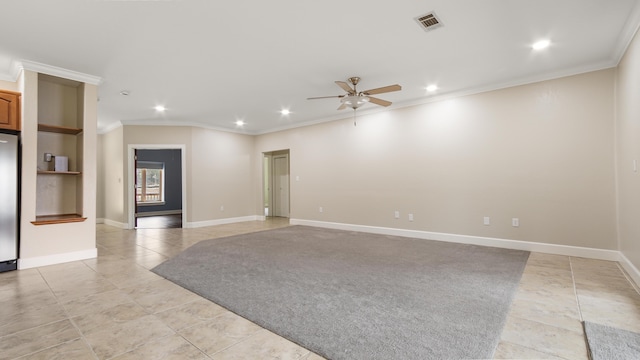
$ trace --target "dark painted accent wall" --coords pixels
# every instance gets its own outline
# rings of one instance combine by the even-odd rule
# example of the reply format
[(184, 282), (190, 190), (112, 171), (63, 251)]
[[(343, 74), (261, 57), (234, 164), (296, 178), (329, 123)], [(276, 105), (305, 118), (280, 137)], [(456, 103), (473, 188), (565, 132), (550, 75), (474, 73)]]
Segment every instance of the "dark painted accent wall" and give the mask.
[(137, 151), (138, 161), (142, 161), (165, 162), (165, 205), (151, 206), (138, 206), (138, 213), (161, 211), (178, 210), (182, 210), (182, 188), (181, 149), (162, 149), (154, 150), (142, 149)]

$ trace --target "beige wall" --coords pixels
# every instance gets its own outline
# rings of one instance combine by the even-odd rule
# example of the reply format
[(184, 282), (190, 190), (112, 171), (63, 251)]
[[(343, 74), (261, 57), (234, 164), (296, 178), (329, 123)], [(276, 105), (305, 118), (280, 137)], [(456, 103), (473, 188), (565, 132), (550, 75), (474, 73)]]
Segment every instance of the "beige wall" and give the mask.
[(18, 83), (16, 82), (12, 82), (8, 81), (0, 80), (0, 89), (4, 90), (15, 91), (19, 91)]
[(102, 217), (120, 223), (125, 223), (123, 198), (124, 186), (126, 179), (123, 175), (124, 168), (123, 157), (123, 129), (120, 127), (100, 136), (102, 139), (102, 157), (99, 164), (99, 167), (103, 173), (102, 186), (99, 190), (105, 195), (99, 198), (105, 198), (104, 203), (98, 202), (98, 212), (103, 211)]
[[(607, 249), (616, 249), (614, 161), (614, 69), (601, 71), (359, 117), (356, 128), (351, 118), (257, 137), (255, 156), (261, 159), (261, 153), (281, 149), (290, 149), (291, 183), (291, 218), (468, 235)], [(261, 191), (261, 162), (255, 162), (254, 190)], [(254, 199), (255, 212), (260, 214), (261, 196)], [(510, 226), (513, 217), (520, 218), (520, 228)], [(491, 216), (491, 226), (483, 226), (483, 216)], [(400, 211), (401, 219), (394, 219), (395, 210)], [(408, 213), (414, 214), (414, 222), (408, 220)]]
[(252, 186), (253, 173), (252, 156), (254, 139), (250, 136), (192, 127), (156, 126), (124, 126), (103, 136), (105, 162), (114, 163), (105, 165), (106, 178), (105, 183), (105, 219), (126, 223), (129, 216), (127, 174), (129, 145), (185, 145), (186, 152), (187, 204), (187, 222), (207, 221), (254, 215), (253, 202), (256, 195)]
[[(84, 253), (89, 254), (95, 250), (96, 222), (95, 214), (96, 204), (96, 160), (97, 86), (85, 84), (82, 109), (84, 119), (82, 137), (84, 155), (82, 159), (82, 178), (83, 184), (80, 196), (82, 200), (81, 212), (86, 221), (75, 223), (35, 226), (31, 222), (35, 220), (37, 212), (37, 176), (36, 172), (39, 160), (42, 155), (38, 150), (38, 110), (39, 106), (38, 97), (39, 91), (38, 74), (34, 72), (25, 70), (19, 81), (19, 87), (23, 94), (22, 111), (22, 162), (21, 223), (20, 257), (22, 261), (33, 265), (40, 262), (39, 258), (53, 259), (57, 255), (72, 253)], [(57, 260), (41, 260), (47, 262)]]
[[(616, 89), (617, 99), (616, 109), (617, 121), (617, 167), (618, 189), (618, 218), (620, 250), (624, 256), (632, 262), (635, 267), (640, 269), (640, 132), (640, 35), (636, 34), (617, 70), (617, 85)], [(638, 171), (634, 171), (633, 165), (635, 159)]]
[[(121, 173), (123, 190), (121, 199), (124, 217), (123, 222), (128, 223), (129, 215), (136, 211), (128, 206), (129, 202), (128, 198), (130, 193), (128, 183), (129, 154), (128, 149), (129, 145), (153, 144), (172, 145), (185, 145), (187, 156), (187, 176), (188, 182), (192, 174), (189, 169), (191, 169), (189, 155), (191, 151), (191, 127), (185, 127), (149, 126), (124, 126), (122, 129), (123, 138), (122, 159), (123, 168)], [(191, 209), (187, 207), (187, 216), (190, 216)], [(190, 193), (188, 191), (187, 196), (189, 200)], [(131, 165), (131, 170), (133, 169), (133, 165)]]
[(189, 197), (191, 213), (190, 221), (195, 222), (254, 215), (253, 206), (254, 199), (258, 196), (253, 187), (252, 160), (254, 138), (250, 136), (197, 128), (192, 128), (191, 175), (188, 179), (191, 190)]
[[(614, 118), (616, 69), (609, 69), (580, 75), (394, 110), (359, 117), (355, 128), (351, 118), (254, 137), (193, 127), (125, 126), (102, 136), (105, 191), (104, 218), (126, 223), (128, 144), (184, 144), (186, 148), (188, 222), (198, 222), (262, 214), (262, 153), (290, 148), (292, 218), (371, 226), (498, 238), (613, 250), (617, 249), (615, 178), (615, 134)], [(519, 217), (520, 227), (512, 227), (510, 220)], [(483, 225), (483, 216), (491, 217), (491, 226)], [(401, 215), (400, 220), (393, 217), (396, 209)], [(414, 214), (414, 221), (408, 221), (408, 213)]]
[(96, 219), (105, 219), (105, 178), (106, 174), (105, 170), (104, 145), (104, 135), (98, 133), (97, 140), (97, 148), (96, 177), (97, 178), (96, 185), (97, 190), (96, 199)]

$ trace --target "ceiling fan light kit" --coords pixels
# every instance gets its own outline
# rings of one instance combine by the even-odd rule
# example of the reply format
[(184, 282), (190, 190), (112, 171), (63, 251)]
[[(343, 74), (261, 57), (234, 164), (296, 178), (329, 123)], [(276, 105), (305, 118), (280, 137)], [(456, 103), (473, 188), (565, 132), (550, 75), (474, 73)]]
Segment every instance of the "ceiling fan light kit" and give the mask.
[(334, 96), (329, 96), (306, 98), (309, 100), (332, 98), (339, 98), (341, 103), (337, 110), (342, 110), (348, 107), (354, 110), (354, 127), (356, 124), (355, 113), (358, 108), (370, 102), (380, 106), (386, 107), (392, 104), (392, 102), (377, 98), (369, 95), (397, 91), (401, 90), (401, 86), (397, 84), (358, 92), (357, 85), (360, 81), (360, 77), (351, 77), (347, 80), (353, 85), (353, 88), (343, 81), (335, 81), (336, 84), (346, 92), (346, 94)]
[(367, 96), (350, 95), (342, 98), (341, 97), (341, 102), (347, 106), (355, 110), (356, 109), (370, 101), (369, 97)]
[(397, 84), (358, 92), (357, 85), (360, 81), (360, 77), (351, 77), (347, 80), (351, 83), (353, 87), (343, 81), (335, 81), (336, 84), (344, 90), (346, 94), (334, 96), (328, 96), (308, 98), (310, 100), (329, 98), (339, 98), (341, 103), (337, 110), (342, 110), (348, 107), (354, 110), (370, 102), (380, 106), (384, 106), (386, 107), (392, 104), (392, 102), (381, 99), (371, 96), (371, 95), (397, 91), (401, 90), (401, 86)]

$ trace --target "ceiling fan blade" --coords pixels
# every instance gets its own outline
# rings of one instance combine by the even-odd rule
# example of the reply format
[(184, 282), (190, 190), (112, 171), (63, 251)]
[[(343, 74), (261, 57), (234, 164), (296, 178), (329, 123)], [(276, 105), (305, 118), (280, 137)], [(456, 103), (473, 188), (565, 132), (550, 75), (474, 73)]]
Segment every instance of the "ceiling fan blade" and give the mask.
[(310, 97), (306, 99), (308, 100), (320, 99), (331, 98), (340, 98), (344, 96), (342, 95), (338, 95), (336, 96), (330, 96), (314, 97)]
[(390, 92), (397, 91), (401, 90), (401, 86), (397, 84), (393, 85), (372, 89), (363, 91), (362, 92), (363, 94), (370, 95), (384, 93)]
[(369, 102), (382, 106), (384, 106), (386, 107), (392, 104), (392, 102), (369, 96)]
[(347, 108), (345, 107), (347, 107), (345, 103), (342, 103), (337, 109), (338, 110), (342, 110)]
[(346, 82), (340, 81), (335, 81), (335, 83), (339, 86), (345, 91), (348, 93), (354, 93), (354, 91)]

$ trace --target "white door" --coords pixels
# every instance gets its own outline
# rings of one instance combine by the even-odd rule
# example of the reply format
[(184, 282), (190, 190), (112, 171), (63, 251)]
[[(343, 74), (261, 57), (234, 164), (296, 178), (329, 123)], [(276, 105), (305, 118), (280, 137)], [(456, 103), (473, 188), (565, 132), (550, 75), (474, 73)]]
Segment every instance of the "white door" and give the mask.
[(282, 155), (273, 157), (273, 209), (273, 216), (285, 217), (289, 217), (289, 170), (288, 155)]

